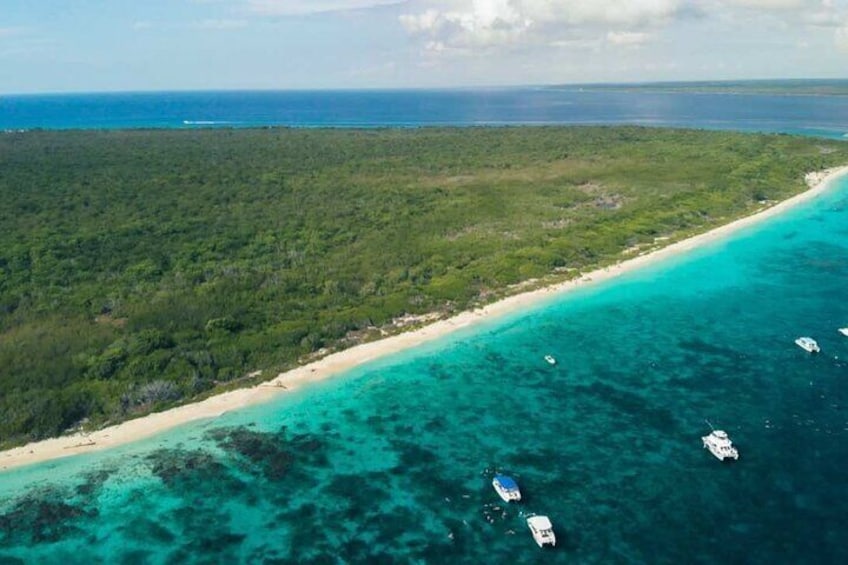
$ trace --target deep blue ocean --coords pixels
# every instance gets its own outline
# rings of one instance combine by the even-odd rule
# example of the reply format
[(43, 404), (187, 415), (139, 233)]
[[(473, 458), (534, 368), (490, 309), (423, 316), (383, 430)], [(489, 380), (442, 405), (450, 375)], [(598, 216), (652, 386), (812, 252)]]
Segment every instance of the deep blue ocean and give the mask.
[(0, 131), (9, 129), (250, 127), (273, 126), (308, 127), (392, 127), (548, 124), (630, 124), (793, 133), (834, 137), (848, 136), (848, 96), (803, 96), (677, 92), (630, 91), (617, 88), (541, 87), (537, 88), (497, 88), (477, 90), (327, 91), (277, 91), (83, 94), (0, 96)]
[[(848, 563), (848, 339), (836, 331), (848, 323), (848, 178), (827, 194), (723, 240), (609, 281), (554, 297), (530, 310), (483, 322), (427, 345), (399, 353), (260, 405), (182, 427), (136, 444), (0, 473), (0, 563), (677, 563)], [(834, 137), (848, 130), (847, 103), (824, 97), (813, 100), (782, 97), (785, 121), (772, 109), (757, 123), (750, 99), (725, 97), (725, 107), (739, 100), (745, 108), (725, 109), (721, 127), (827, 132)], [(702, 448), (700, 437), (710, 431), (707, 421), (729, 432), (740, 452), (739, 462), (721, 463)], [(548, 514), (554, 524), (559, 546), (542, 552), (534, 545), (522, 518), (529, 512)], [(522, 487), (524, 501), (506, 506), (489, 485), (494, 471), (510, 472)], [(431, 112), (439, 124), (514, 123), (515, 113), (498, 120), (495, 101), (455, 121)], [(655, 125), (708, 126), (707, 122), (654, 108)], [(225, 119), (176, 105), (165, 113), (179, 119)], [(823, 353), (811, 356), (792, 343), (801, 334), (817, 338)], [(50, 127), (119, 127), (94, 121)], [(533, 109), (524, 109), (548, 123), (553, 109)], [(315, 125), (312, 115), (301, 115), (297, 125)], [(666, 99), (667, 107), (682, 108), (691, 103)], [(545, 353), (558, 358), (556, 367), (544, 362)], [(150, 125), (150, 110), (136, 125)], [(401, 109), (384, 109), (399, 118)]]

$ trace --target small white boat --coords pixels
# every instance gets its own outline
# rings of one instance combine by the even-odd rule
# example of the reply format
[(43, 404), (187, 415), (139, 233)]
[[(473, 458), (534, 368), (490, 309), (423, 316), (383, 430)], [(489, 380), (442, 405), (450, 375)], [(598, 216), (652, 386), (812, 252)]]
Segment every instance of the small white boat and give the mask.
[(495, 490), (504, 502), (521, 501), (521, 494), (518, 486), (514, 479), (505, 475), (495, 475), (492, 484)]
[(708, 449), (716, 457), (722, 461), (728, 458), (738, 460), (739, 457), (737, 449), (732, 446), (732, 442), (725, 431), (721, 430), (713, 430), (708, 436), (702, 436), (703, 446)]
[(848, 327), (844, 328), (840, 328), (838, 331), (843, 335), (847, 337), (848, 337)]
[(553, 548), (556, 544), (556, 540), (552, 524), (547, 516), (532, 516), (527, 518), (527, 524), (531, 532), (534, 539), (540, 548), (549, 545)]
[(545, 355), (544, 359), (547, 362), (551, 365), (555, 365), (557, 362), (555, 358), (551, 355)]
[(794, 341), (797, 345), (806, 351), (812, 353), (817, 353), (821, 351), (820, 347), (814, 339), (810, 337), (800, 337)]

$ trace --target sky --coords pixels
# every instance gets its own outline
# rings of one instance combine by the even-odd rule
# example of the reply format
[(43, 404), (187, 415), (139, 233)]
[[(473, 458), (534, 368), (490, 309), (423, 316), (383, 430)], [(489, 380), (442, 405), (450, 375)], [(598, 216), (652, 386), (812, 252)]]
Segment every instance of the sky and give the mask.
[(589, 83), (786, 78), (848, 78), (848, 0), (0, 0), (0, 94), (20, 93), (246, 89), (433, 88)]

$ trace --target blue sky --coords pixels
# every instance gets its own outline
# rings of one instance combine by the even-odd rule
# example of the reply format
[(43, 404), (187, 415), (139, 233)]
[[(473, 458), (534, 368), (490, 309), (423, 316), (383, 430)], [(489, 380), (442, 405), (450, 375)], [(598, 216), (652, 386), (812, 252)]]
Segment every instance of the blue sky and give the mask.
[(0, 0), (0, 93), (209, 89), (393, 88), (756, 78), (848, 78), (848, 0), (155, 0)]

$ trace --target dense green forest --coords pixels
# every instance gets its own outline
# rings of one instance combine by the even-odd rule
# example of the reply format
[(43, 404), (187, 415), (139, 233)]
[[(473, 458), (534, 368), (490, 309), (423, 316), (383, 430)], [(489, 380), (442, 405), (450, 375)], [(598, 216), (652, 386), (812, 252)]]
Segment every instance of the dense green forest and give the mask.
[(377, 336), (401, 315), (457, 311), (510, 292), (510, 286), (530, 279), (559, 280), (626, 257), (628, 253), (708, 229), (804, 189), (804, 172), (848, 162), (848, 143), (788, 136), (623, 127), (542, 127), (384, 130), (314, 130), (306, 129), (7, 132), (0, 137), (0, 446), (6, 447), (62, 433), (81, 424), (101, 426), (257, 380), (244, 375), (261, 368), (268, 378), (322, 350), (343, 347)]

